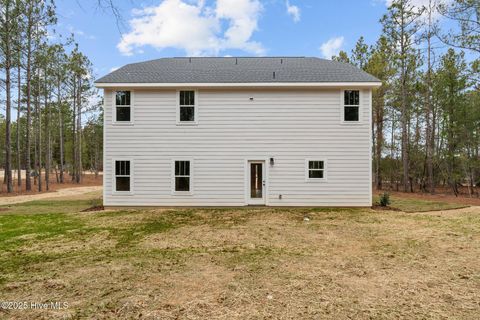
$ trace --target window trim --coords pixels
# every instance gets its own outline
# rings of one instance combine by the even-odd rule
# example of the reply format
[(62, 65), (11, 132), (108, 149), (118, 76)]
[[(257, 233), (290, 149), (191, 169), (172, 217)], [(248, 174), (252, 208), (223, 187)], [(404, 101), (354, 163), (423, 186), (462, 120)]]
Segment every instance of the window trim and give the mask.
[[(171, 194), (175, 196), (192, 196), (194, 193), (194, 159), (192, 158), (187, 158), (180, 157), (172, 159), (171, 166)], [(189, 180), (190, 190), (188, 191), (176, 191), (175, 188), (175, 177), (176, 179), (175, 170), (175, 162), (178, 161), (189, 161), (190, 163), (190, 173), (189, 177), (190, 181)]]
[[(116, 89), (112, 91), (112, 124), (116, 126), (130, 126), (134, 124), (134, 110), (135, 98), (135, 94), (134, 90), (128, 89)], [(116, 100), (116, 92), (118, 92), (119, 91), (130, 91), (130, 121), (117, 121), (116, 115), (117, 117), (116, 107), (117, 109)]]
[[(199, 105), (198, 94), (198, 90), (190, 88), (184, 88), (176, 90), (176, 125), (179, 126), (194, 126), (198, 125), (198, 109)], [(193, 91), (194, 93), (194, 102), (195, 102), (193, 106), (194, 108), (194, 121), (180, 121), (180, 92), (182, 91)]]
[[(112, 171), (111, 169), (112, 175), (112, 195), (133, 195), (134, 193), (134, 163), (133, 159), (129, 158), (115, 158), (113, 159), (112, 160)], [(116, 188), (116, 161), (129, 161), (130, 163), (130, 190), (128, 191), (117, 191)]]
[[(341, 124), (350, 125), (357, 125), (362, 123), (361, 107), (362, 105), (361, 101), (362, 97), (362, 90), (358, 88), (346, 88), (341, 90), (340, 91), (340, 101), (341, 109), (340, 116)], [(345, 105), (344, 97), (345, 91), (358, 91), (359, 93), (359, 102), (358, 109), (359, 111), (358, 116), (358, 120), (356, 121), (345, 121), (345, 107), (351, 106), (352, 107), (356, 107), (353, 105)]]
[[(328, 163), (327, 159), (319, 157), (320, 158), (309, 158), (305, 159), (305, 181), (308, 182), (325, 182), (327, 181)], [(309, 175), (309, 162), (312, 161), (323, 161), (324, 165), (323, 174), (324, 172), (323, 178), (310, 178)]]

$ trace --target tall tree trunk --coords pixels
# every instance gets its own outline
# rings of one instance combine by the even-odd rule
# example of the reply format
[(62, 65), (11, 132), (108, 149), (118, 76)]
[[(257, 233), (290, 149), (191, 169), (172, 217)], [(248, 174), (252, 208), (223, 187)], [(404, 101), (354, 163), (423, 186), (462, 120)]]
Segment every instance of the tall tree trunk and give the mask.
[(45, 176), (45, 185), (47, 192), (49, 189), (50, 168), (51, 152), (51, 146), (50, 123), (50, 119), (49, 94), (49, 88), (47, 84), (48, 79), (47, 78), (47, 67), (44, 71), (45, 90), (44, 95), (45, 102), (44, 102), (46, 114), (45, 131), (46, 129), (46, 148), (47, 146), (46, 153)]
[(40, 69), (38, 69), (37, 95), (36, 98), (36, 106), (37, 128), (37, 163), (38, 185), (38, 191), (41, 192), (42, 190), (42, 171), (41, 173), (42, 167), (42, 136), (41, 131), (42, 125), (41, 117), (40, 94), (41, 91), (40, 82), (41, 77), (40, 74)]
[(21, 158), (20, 149), (21, 151), (20, 144), (20, 126), (21, 104), (21, 55), (19, 51), (19, 58), (17, 70), (17, 85), (18, 89), (17, 98), (17, 113), (16, 136), (16, 147), (17, 155), (16, 153), (17, 159), (17, 181), (18, 189), (20, 192), (22, 183), (21, 174)]
[(435, 193), (436, 182), (435, 175), (435, 158), (437, 147), (436, 139), (437, 125), (437, 109), (439, 108), (436, 108), (434, 100), (432, 100), (431, 103), (432, 112), (431, 123), (431, 132), (430, 141), (432, 153), (431, 155), (432, 157), (431, 169), (432, 175), (432, 187), (433, 187), (430, 192)]
[(33, 143), (34, 145), (34, 149), (33, 156), (34, 154), (33, 165), (33, 182), (34, 186), (38, 186), (38, 167), (37, 169), (38, 161), (38, 143), (37, 139), (38, 139), (36, 132), (37, 132), (36, 110), (36, 108), (34, 108), (34, 118), (33, 127), (32, 129), (35, 134)]
[[(375, 151), (376, 159), (376, 163), (377, 163), (375, 175), (376, 175), (376, 189), (381, 191), (382, 187), (381, 162), (382, 157), (383, 141), (383, 115), (384, 101), (383, 97), (378, 99), (378, 104), (375, 111), (376, 117), (375, 115), (376, 120), (375, 124), (376, 128), (376, 153)], [(384, 93), (379, 93), (382, 94)]]
[(431, 194), (434, 194), (435, 190), (433, 166), (434, 140), (433, 134), (434, 130), (433, 116), (432, 97), (432, 66), (431, 57), (432, 49), (431, 45), (432, 33), (432, 10), (434, 10), (432, 0), (429, 0), (428, 24), (427, 45), (427, 86), (426, 109), (426, 113), (425, 117), (426, 121), (426, 153), (427, 171), (427, 175), (428, 189)]
[(78, 114), (77, 115), (77, 158), (76, 181), (76, 183), (81, 183), (81, 177), (83, 169), (82, 166), (82, 138), (81, 136), (82, 132), (81, 127), (82, 129), (81, 122), (81, 104), (82, 98), (81, 100), (82, 90), (82, 81), (81, 76), (79, 76), (77, 94), (78, 92), (77, 105), (78, 103), (77, 110)]
[(72, 183), (75, 179), (76, 175), (77, 160), (76, 153), (77, 134), (76, 136), (76, 117), (77, 113), (76, 108), (77, 104), (76, 99), (77, 99), (76, 88), (77, 84), (76, 81), (76, 77), (74, 77), (73, 80), (73, 111), (72, 132), (72, 138), (73, 142), (72, 151), (72, 160), (71, 173), (71, 177)]
[(58, 97), (57, 101), (58, 104), (57, 109), (58, 107), (59, 127), (59, 142), (60, 152), (60, 183), (64, 183), (64, 147), (63, 126), (63, 116), (62, 109), (61, 88), (61, 82), (62, 81), (58, 80), (57, 89), (58, 93)]
[(409, 187), (409, 163), (408, 140), (408, 134), (407, 123), (408, 119), (407, 115), (406, 96), (405, 84), (402, 84), (402, 109), (401, 120), (402, 136), (401, 141), (402, 153), (403, 175), (403, 191), (408, 193)]
[(6, 102), (6, 121), (5, 144), (5, 168), (7, 188), (7, 192), (9, 193), (13, 192), (13, 186), (11, 164), (12, 159), (11, 158), (11, 60), (11, 56), (10, 39), (11, 35), (10, 8), (10, 1), (7, 1), (5, 9), (5, 25), (6, 34), (3, 35), (5, 48), (5, 80)]
[(31, 57), (32, 51), (31, 47), (32, 43), (32, 20), (31, 16), (32, 12), (32, 5), (29, 5), (28, 13), (27, 30), (27, 59), (26, 78), (27, 112), (26, 135), (26, 143), (25, 164), (26, 178), (25, 176), (26, 191), (31, 191), (31, 143), (30, 139), (31, 117)]
[[(475, 149), (475, 159), (480, 159), (480, 129), (477, 129), (477, 135), (476, 133), (477, 138), (476, 141), (477, 141)], [(473, 178), (476, 190), (477, 197), (480, 197), (480, 194), (477, 189), (480, 187), (480, 182), (477, 184), (475, 184), (476, 182), (480, 180), (479, 178), (480, 176), (480, 169), (479, 171), (478, 169), (474, 171)]]
[(98, 164), (99, 156), (99, 144), (96, 138), (97, 136), (97, 128), (95, 125), (94, 137), (95, 135), (95, 142), (94, 146), (95, 150), (94, 160), (95, 174), (95, 179), (97, 179), (99, 174), (99, 168)]
[[(394, 152), (395, 144), (394, 146), (395, 140), (395, 110), (392, 110), (392, 120), (390, 142), (390, 154), (391, 160), (393, 163), (394, 159)], [(390, 187), (393, 191), (393, 185), (395, 179), (396, 181), (396, 176), (393, 168), (390, 168), (391, 175), (390, 176)], [(397, 183), (394, 184), (398, 185)], [(397, 190), (398, 192), (398, 187)]]
[[(13, 192), (13, 186), (11, 164), (12, 159), (11, 154), (11, 87), (10, 70), (10, 66), (5, 66), (6, 76), (5, 84), (6, 90), (6, 120), (5, 143), (5, 168), (7, 188), (7, 192), (9, 193)], [(8, 61), (5, 65), (9, 65)]]
[(401, 33), (400, 37), (401, 63), (401, 118), (402, 137), (401, 141), (402, 147), (403, 178), (403, 191), (408, 193), (409, 189), (409, 163), (408, 140), (408, 134), (407, 125), (408, 121), (407, 108), (407, 91), (406, 84), (407, 86), (406, 63), (406, 56), (407, 52), (406, 47), (406, 36), (404, 28), (405, 28), (405, 23), (404, 19), (403, 6), (401, 8), (402, 12), (401, 17)]

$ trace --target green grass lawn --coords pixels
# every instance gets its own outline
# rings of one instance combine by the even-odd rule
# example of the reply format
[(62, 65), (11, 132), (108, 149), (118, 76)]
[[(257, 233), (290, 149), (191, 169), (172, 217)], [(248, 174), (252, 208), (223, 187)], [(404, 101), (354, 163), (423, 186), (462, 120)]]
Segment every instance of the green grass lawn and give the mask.
[[(111, 319), (227, 319), (408, 318), (475, 318), (478, 314), (478, 290), (480, 283), (480, 213), (474, 207), (456, 211), (413, 213), (364, 209), (297, 208), (167, 209), (125, 210), (85, 212), (81, 211), (98, 203), (97, 195), (76, 199), (58, 199), (13, 205), (0, 213), (0, 301), (67, 302), (69, 308), (62, 310), (0, 310), (0, 319), (81, 319), (88, 318)], [(394, 199), (393, 205), (416, 211), (420, 208), (442, 209), (451, 207), (441, 204)]]

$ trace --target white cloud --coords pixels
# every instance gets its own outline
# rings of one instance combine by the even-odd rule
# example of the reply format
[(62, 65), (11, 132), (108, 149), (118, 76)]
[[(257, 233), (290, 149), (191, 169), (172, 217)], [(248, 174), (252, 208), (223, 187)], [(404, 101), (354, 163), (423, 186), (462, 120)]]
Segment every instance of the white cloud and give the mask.
[(262, 6), (258, 0), (217, 0), (217, 5), (215, 10), (216, 18), (229, 21), (229, 28), (225, 31), (224, 36), (225, 37), (223, 46), (227, 48), (236, 48), (257, 54), (262, 54), (264, 50), (260, 43), (249, 41), (254, 31), (257, 30), (257, 24)]
[(117, 66), (115, 67), (110, 68), (109, 72), (112, 72), (118, 70), (120, 67)]
[(258, 29), (258, 21), (262, 7), (260, 0), (217, 0), (215, 7), (207, 7), (204, 0), (193, 1), (189, 0), (164, 0), (157, 6), (148, 7), (134, 10), (134, 18), (130, 21), (131, 31), (123, 36), (117, 47), (123, 54), (128, 55), (138, 52), (140, 47), (149, 46), (159, 49), (170, 47), (185, 50), (188, 55), (198, 56), (205, 55), (217, 55), (222, 51), (228, 49), (238, 49), (255, 54), (260, 55), (264, 53), (264, 49), (260, 43), (251, 40), (252, 35)]
[(344, 43), (344, 38), (345, 37), (341, 36), (339, 37), (331, 38), (320, 46), (320, 50), (324, 58), (331, 59), (332, 57), (333, 56), (338, 54), (342, 47)]
[(298, 6), (290, 4), (289, 0), (287, 0), (286, 3), (287, 13), (292, 16), (293, 21), (295, 22), (299, 22), (300, 20), (300, 9)]

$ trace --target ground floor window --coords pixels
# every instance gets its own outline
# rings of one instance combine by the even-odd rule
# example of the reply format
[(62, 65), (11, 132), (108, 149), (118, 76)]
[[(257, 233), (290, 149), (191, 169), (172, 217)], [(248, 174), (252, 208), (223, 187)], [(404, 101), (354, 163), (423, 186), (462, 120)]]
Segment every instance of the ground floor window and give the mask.
[(122, 160), (118, 161), (115, 161), (115, 191), (122, 192), (127, 192), (131, 190), (130, 181), (130, 161)]
[(182, 160), (178, 161), (175, 161), (175, 189), (173, 189), (177, 192), (187, 192), (191, 191), (191, 170), (190, 161), (188, 160)]
[(326, 161), (324, 160), (310, 160), (310, 159), (306, 161), (307, 168), (306, 177), (307, 180), (315, 181), (316, 180), (325, 180), (326, 176), (325, 172), (326, 168)]

